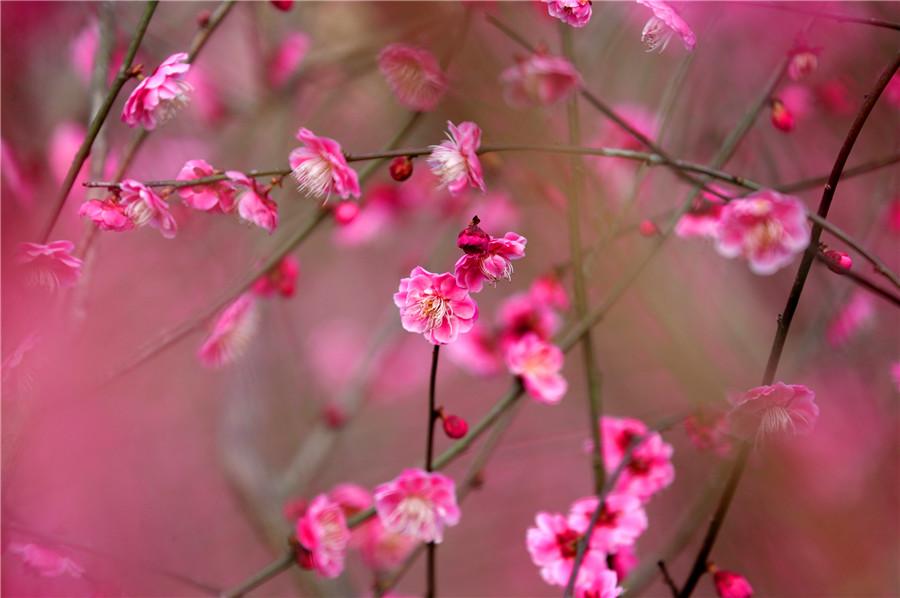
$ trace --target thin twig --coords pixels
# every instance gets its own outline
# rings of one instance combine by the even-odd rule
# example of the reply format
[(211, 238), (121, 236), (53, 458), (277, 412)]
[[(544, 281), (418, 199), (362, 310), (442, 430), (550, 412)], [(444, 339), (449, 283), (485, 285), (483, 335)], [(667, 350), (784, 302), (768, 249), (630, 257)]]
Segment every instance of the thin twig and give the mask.
[(255, 573), (233, 588), (231, 588), (222, 593), (222, 598), (237, 598), (258, 587), (282, 572), (290, 568), (295, 562), (295, 552), (292, 547), (277, 558), (277, 559), (262, 569)]
[(844, 23), (850, 23), (866, 25), (900, 31), (900, 23), (869, 17), (857, 17), (845, 14), (802, 7), (796, 3), (756, 2), (745, 2), (740, 5), (755, 7), (773, 9), (789, 12), (797, 13)]
[(656, 563), (663, 577), (664, 582), (670, 590), (674, 598), (677, 598), (678, 593), (678, 589), (667, 568), (664, 560), (660, 560)]

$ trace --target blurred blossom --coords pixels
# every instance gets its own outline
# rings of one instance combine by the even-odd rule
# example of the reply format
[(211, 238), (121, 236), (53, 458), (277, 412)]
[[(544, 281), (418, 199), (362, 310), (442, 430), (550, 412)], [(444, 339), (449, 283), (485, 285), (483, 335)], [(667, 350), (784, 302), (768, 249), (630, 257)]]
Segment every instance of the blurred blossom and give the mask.
[(214, 125), (220, 123), (227, 114), (227, 109), (222, 96), (222, 92), (215, 84), (208, 71), (197, 64), (192, 65), (184, 80), (193, 88), (191, 107), (201, 122), (207, 125)]
[(847, 343), (854, 335), (858, 333), (874, 320), (875, 308), (873, 298), (866, 290), (856, 290), (838, 312), (828, 325), (826, 332), (826, 338), (831, 346), (838, 347)]
[(793, 111), (788, 108), (782, 100), (775, 98), (770, 103), (771, 109), (770, 120), (775, 128), (785, 133), (790, 132), (795, 128), (795, 120)]
[[(613, 492), (606, 497), (592, 533), (591, 544), (608, 554), (614, 553), (621, 548), (633, 546), (637, 539), (647, 529), (648, 521), (642, 502), (637, 496), (619, 492)], [(596, 497), (588, 497), (577, 500), (571, 507), (569, 517), (569, 525), (582, 535), (586, 533), (591, 519), (597, 507), (598, 501)]]
[[(54, 129), (49, 145), (50, 149), (47, 156), (51, 171), (58, 184), (62, 183), (77, 152), (85, 138), (86, 130), (82, 124), (74, 122), (63, 122)], [(90, 167), (86, 160), (73, 186), (73, 190), (81, 188), (81, 183), (85, 180), (84, 175)]]
[(432, 171), (440, 180), (442, 186), (446, 186), (450, 193), (455, 195), (461, 192), (467, 185), (485, 191), (482, 168), (477, 153), (481, 140), (481, 130), (474, 122), (462, 122), (457, 126), (448, 121), (448, 139), (440, 144), (431, 146), (432, 152), (428, 159), (428, 163)]
[(245, 351), (256, 330), (258, 321), (258, 315), (253, 294), (245, 293), (227, 307), (217, 319), (210, 334), (199, 349), (198, 356), (203, 365), (215, 368), (231, 363)]
[(140, 125), (147, 130), (152, 130), (171, 119), (179, 109), (185, 106), (190, 100), (191, 86), (184, 79), (190, 68), (187, 53), (175, 53), (162, 62), (152, 74), (142, 80), (127, 99), (122, 114), (122, 121), (132, 127)]
[(71, 241), (61, 240), (43, 244), (28, 242), (20, 244), (16, 255), (16, 261), (26, 269), (26, 279), (30, 285), (41, 286), (53, 291), (61, 287), (70, 287), (76, 284), (81, 274), (82, 268), (82, 260), (72, 255), (75, 247)]
[(300, 547), (297, 559), (301, 567), (313, 570), (325, 578), (337, 578), (343, 570), (346, 551), (350, 538), (350, 534), (343, 511), (337, 503), (333, 502), (325, 495), (318, 495), (310, 504), (303, 516), (296, 523), (296, 538)]
[(447, 346), (447, 357), (457, 365), (473, 375), (482, 376), (489, 376), (501, 372), (501, 359), (496, 338), (478, 323), (467, 333), (459, 337), (457, 341)]
[(294, 295), (299, 271), (299, 264), (297, 258), (291, 255), (288, 255), (256, 281), (252, 288), (253, 292), (260, 296), (270, 296), (277, 293), (286, 298), (290, 298)]
[(613, 554), (608, 555), (609, 566), (615, 571), (618, 579), (622, 580), (626, 579), (631, 572), (638, 564), (638, 559), (635, 554), (633, 546), (621, 548)]
[(561, 321), (559, 315), (542, 300), (537, 299), (530, 293), (518, 293), (510, 296), (502, 303), (497, 313), (497, 317), (502, 345), (505, 349), (514, 344), (528, 334), (533, 333), (540, 339), (547, 340), (560, 329)]
[(269, 60), (267, 67), (267, 75), (270, 86), (277, 88), (283, 86), (297, 70), (308, 51), (311, 42), (308, 35), (298, 32), (291, 32), (284, 37), (275, 50)]
[[(540, 568), (540, 573), (545, 582), (551, 585), (565, 587), (572, 572), (577, 551), (577, 544), (583, 534), (573, 528), (567, 518), (560, 514), (541, 511), (535, 516), (535, 526), (528, 528), (526, 535), (526, 546), (533, 563)], [(576, 588), (585, 588), (593, 585), (595, 576), (607, 570), (606, 556), (593, 535), (588, 544), (576, 581)]]
[(535, 334), (531, 333), (524, 336), (506, 350), (506, 360), (507, 366), (512, 374), (521, 377), (526, 391), (533, 398), (542, 403), (549, 404), (558, 404), (567, 391), (568, 386), (566, 381), (560, 373), (563, 365), (564, 357), (562, 352), (558, 347), (543, 340)]
[(663, 52), (674, 34), (679, 35), (687, 50), (693, 50), (696, 44), (696, 38), (692, 30), (688, 25), (672, 7), (660, 0), (636, 0), (638, 4), (648, 7), (652, 10), (653, 16), (645, 23), (641, 36), (641, 40), (646, 46), (648, 52), (656, 51)]
[[(621, 197), (631, 188), (639, 165), (636, 161), (623, 158), (598, 157), (588, 160), (594, 162), (599, 179), (614, 196)], [(656, 141), (659, 125), (656, 115), (643, 106), (632, 104), (620, 104), (613, 107), (616, 113), (633, 129), (651, 141)], [(637, 151), (646, 149), (643, 143), (614, 122), (605, 120), (599, 133), (591, 142), (590, 146), (616, 148)]]
[[(679, 219), (674, 230), (675, 234), (682, 238), (688, 238), (695, 237), (712, 239), (716, 237), (725, 201), (716, 194), (703, 190), (694, 201), (690, 210)], [(731, 194), (727, 193), (723, 187), (712, 184), (709, 188), (730, 197)]]
[(329, 387), (339, 390), (350, 380), (353, 372), (363, 355), (366, 344), (364, 333), (350, 320), (329, 320), (317, 324), (305, 338), (306, 355), (312, 370), (322, 387)]
[(819, 409), (815, 402), (815, 393), (804, 385), (787, 385), (779, 381), (773, 385), (755, 387), (742, 394), (730, 396), (733, 407), (728, 416), (729, 423), (732, 433), (741, 438), (748, 439), (784, 434), (807, 434), (812, 432), (819, 414)]
[(345, 202), (338, 204), (335, 211), (346, 206), (353, 206), (357, 209), (354, 217), (335, 229), (334, 236), (336, 243), (345, 246), (355, 246), (367, 244), (379, 238), (389, 237), (391, 231), (395, 229), (414, 208), (413, 197), (415, 193), (407, 190), (402, 186), (384, 183), (373, 185), (367, 188), (361, 204)]
[(456, 499), (456, 490), (454, 481), (443, 474), (415, 469), (405, 469), (395, 480), (377, 486), (374, 492), (376, 510), (379, 518), (386, 529), (391, 532), (412, 537), (422, 542), (442, 543), (444, 527), (453, 527), (459, 522), (461, 514)]
[(5, 191), (3, 195), (9, 199), (11, 194), (13, 200), (24, 208), (31, 205), (33, 197), (33, 185), (26, 175), (12, 149), (5, 139), (0, 139), (0, 170), (2, 170), (2, 184)]
[(805, 120), (811, 115), (815, 102), (814, 94), (808, 86), (794, 83), (784, 86), (778, 93), (778, 97), (797, 122)]
[(423, 334), (428, 341), (435, 345), (452, 343), (462, 334), (468, 332), (474, 324), (478, 315), (477, 305), (469, 295), (468, 290), (458, 284), (451, 273), (434, 274), (421, 267), (417, 267), (411, 271), (410, 277), (401, 280), (398, 292), (394, 294), (394, 303), (400, 309), (401, 321), (404, 329), (410, 332)]
[(710, 451), (720, 456), (726, 456), (731, 448), (731, 443), (725, 409), (720, 409), (705, 407), (690, 415), (684, 422), (685, 430), (691, 442), (699, 451)]
[(75, 562), (49, 548), (33, 544), (11, 543), (8, 549), (10, 553), (19, 555), (25, 564), (44, 577), (57, 577), (66, 575), (76, 578), (81, 578), (84, 574), (84, 569)]
[(548, 14), (573, 27), (578, 28), (584, 27), (590, 20), (592, 12), (592, 4), (591, 0), (542, 0), (547, 6)]
[(671, 485), (675, 477), (675, 471), (671, 461), (673, 450), (672, 446), (662, 440), (661, 436), (655, 432), (650, 432), (644, 423), (636, 419), (605, 416), (602, 419), (602, 439), (604, 463), (608, 471), (614, 471), (625, 457), (632, 442), (648, 434), (650, 435), (633, 450), (629, 464), (622, 472), (616, 485), (615, 490), (636, 496), (645, 502), (657, 492)]
[(715, 570), (713, 574), (713, 580), (717, 595), (721, 598), (751, 598), (753, 594), (753, 590), (747, 579), (739, 574), (730, 571), (720, 570)]
[(399, 103), (405, 107), (415, 111), (425, 112), (434, 110), (447, 90), (447, 78), (437, 60), (428, 50), (407, 44), (394, 43), (385, 47), (378, 56), (378, 66)]
[(305, 145), (290, 152), (289, 161), (292, 172), (298, 183), (300, 192), (316, 198), (326, 199), (333, 193), (338, 195), (343, 199), (360, 196), (360, 188), (357, 174), (347, 163), (339, 143), (333, 139), (318, 136), (308, 129), (301, 127), (295, 136)]
[(581, 76), (569, 61), (561, 57), (537, 53), (519, 61), (502, 72), (500, 76), (505, 101), (513, 107), (524, 108), (535, 106), (548, 106), (568, 98), (582, 83)]
[(884, 91), (885, 98), (888, 103), (895, 108), (900, 108), (900, 75), (894, 74)]
[(138, 228), (148, 224), (159, 231), (163, 237), (169, 239), (174, 238), (177, 232), (177, 224), (169, 209), (168, 204), (150, 188), (133, 179), (127, 179), (122, 181), (120, 185), (121, 201), (126, 209), (126, 213)]
[[(225, 213), (231, 212), (234, 208), (236, 191), (232, 183), (228, 179), (224, 181), (202, 185), (187, 186), (178, 188), (178, 192), (185, 204), (194, 209), (205, 211), (215, 210)], [(197, 159), (187, 161), (176, 178), (180, 181), (189, 181), (212, 176), (218, 174), (214, 168), (204, 160)]]
[(821, 52), (822, 48), (809, 46), (804, 40), (798, 40), (794, 47), (790, 53), (790, 61), (788, 67), (788, 75), (793, 81), (798, 81), (807, 77), (813, 73), (818, 68), (818, 58)]
[(551, 309), (566, 311), (570, 306), (568, 294), (564, 286), (558, 278), (553, 274), (548, 274), (535, 279), (530, 288), (529, 292), (531, 297), (536, 303), (544, 305)]
[(852, 114), (855, 110), (854, 102), (851, 98), (850, 92), (846, 84), (841, 79), (832, 79), (822, 83), (815, 88), (816, 94), (819, 100), (828, 112), (838, 116), (847, 116)]

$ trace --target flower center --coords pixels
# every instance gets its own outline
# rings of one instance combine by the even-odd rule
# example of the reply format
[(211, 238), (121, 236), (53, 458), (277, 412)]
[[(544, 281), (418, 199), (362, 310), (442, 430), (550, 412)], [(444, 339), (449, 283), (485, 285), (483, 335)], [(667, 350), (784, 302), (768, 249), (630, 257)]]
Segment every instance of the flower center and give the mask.
[(577, 544), (580, 537), (578, 533), (571, 529), (567, 529), (556, 535), (556, 540), (561, 554), (565, 559), (575, 558), (577, 551)]
[(673, 32), (662, 20), (653, 15), (646, 23), (642, 31), (642, 41), (646, 47), (648, 52), (659, 50), (660, 52), (664, 51), (672, 37)]
[(292, 174), (297, 180), (299, 189), (302, 193), (316, 197), (325, 197), (330, 190), (332, 181), (332, 171), (331, 164), (321, 156), (317, 156), (302, 162), (294, 169)]
[(432, 330), (439, 327), (449, 312), (449, 307), (448, 303), (443, 297), (433, 294), (429, 290), (425, 297), (420, 300), (417, 305), (418, 313), (419, 317), (427, 320), (427, 330)]
[(773, 219), (767, 218), (756, 225), (749, 236), (750, 244), (754, 247), (765, 249), (777, 244), (781, 239), (783, 235), (783, 227), (779, 222)]

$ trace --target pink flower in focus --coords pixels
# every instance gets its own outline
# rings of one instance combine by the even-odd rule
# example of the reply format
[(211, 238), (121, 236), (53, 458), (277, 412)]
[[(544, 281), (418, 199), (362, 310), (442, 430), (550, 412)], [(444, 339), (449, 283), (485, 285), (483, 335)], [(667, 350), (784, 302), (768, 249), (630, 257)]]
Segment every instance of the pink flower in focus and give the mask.
[(566, 310), (569, 308), (569, 300), (567, 292), (564, 286), (558, 278), (553, 274), (548, 274), (535, 279), (530, 288), (529, 292), (534, 301), (551, 309)]
[(210, 334), (199, 349), (198, 356), (203, 365), (214, 368), (219, 367), (231, 362), (239, 356), (247, 347), (257, 326), (258, 316), (253, 295), (249, 293), (245, 293), (227, 307), (217, 319)]
[(261, 187), (256, 180), (249, 177), (238, 171), (226, 171), (226, 176), (240, 187), (244, 187), (237, 199), (238, 215), (244, 220), (262, 228), (271, 234), (278, 225), (278, 208), (276, 203), (268, 197), (268, 192)]
[(790, 263), (798, 253), (802, 252), (809, 244), (810, 232), (803, 203), (796, 197), (783, 195), (771, 190), (762, 190), (743, 199), (730, 202), (723, 208), (715, 248), (721, 256), (732, 258), (741, 255), (749, 261), (751, 272), (762, 275), (771, 274)]
[(750, 598), (754, 595), (752, 587), (746, 578), (734, 572), (722, 570), (715, 570), (713, 574), (713, 580), (717, 595), (721, 598)]
[[(671, 460), (673, 449), (658, 433), (653, 432), (634, 449), (629, 464), (623, 471), (614, 490), (636, 496), (643, 501), (647, 501), (655, 493), (668, 486), (674, 481), (675, 473)], [(644, 422), (634, 419), (603, 416), (602, 421), (602, 439), (604, 460), (607, 470), (611, 471), (615, 469), (625, 456), (633, 440), (643, 437), (649, 432)]]
[(570, 96), (581, 83), (582, 78), (573, 65), (564, 58), (537, 53), (504, 70), (500, 76), (505, 101), (510, 105), (517, 108), (525, 108), (535, 106), (548, 106), (565, 99)]
[(653, 11), (653, 15), (643, 27), (641, 41), (646, 45), (648, 53), (657, 50), (663, 52), (675, 33), (680, 36), (687, 50), (692, 51), (696, 44), (696, 38), (692, 30), (676, 11), (665, 2), (658, 0), (635, 0), (640, 4), (649, 8)]
[(564, 359), (562, 351), (556, 346), (543, 340), (535, 334), (528, 334), (509, 348), (506, 353), (506, 363), (511, 373), (522, 378), (524, 386), (529, 395), (541, 403), (550, 404), (557, 404), (567, 391), (567, 383), (560, 373)]
[(826, 338), (831, 346), (838, 347), (845, 344), (852, 336), (856, 334), (869, 324), (874, 319), (875, 308), (872, 298), (866, 291), (857, 290), (852, 295), (846, 305), (842, 307), (833, 320), (829, 323), (826, 333)]
[(27, 242), (19, 244), (16, 259), (19, 264), (27, 265), (27, 279), (29, 284), (45, 287), (52, 291), (60, 287), (70, 287), (76, 284), (80, 276), (82, 267), (82, 260), (72, 255), (75, 247), (71, 241), (61, 240), (43, 244)]
[(297, 138), (304, 143), (304, 147), (296, 148), (290, 153), (289, 162), (301, 192), (319, 198), (327, 198), (331, 193), (336, 193), (343, 199), (361, 196), (357, 173), (348, 165), (338, 142), (326, 137), (319, 137), (306, 128), (300, 128), (297, 133)]
[(122, 121), (132, 127), (140, 125), (147, 130), (152, 130), (172, 118), (177, 111), (189, 102), (189, 94), (192, 88), (184, 79), (190, 68), (187, 53), (175, 53), (162, 62), (150, 76), (142, 80), (127, 99), (122, 114)]
[(497, 339), (477, 323), (469, 332), (459, 337), (457, 341), (447, 346), (447, 357), (457, 365), (471, 374), (479, 376), (488, 376), (498, 373), (501, 367), (501, 358), (498, 350)]
[[(236, 191), (233, 185), (227, 181), (222, 181), (205, 185), (197, 185), (178, 188), (178, 192), (185, 204), (190, 207), (198, 210), (207, 211), (217, 209), (223, 213), (229, 213), (234, 209)], [(212, 166), (203, 160), (188, 160), (175, 179), (182, 181), (189, 181), (204, 178), (218, 174)]]
[(289, 255), (284, 258), (274, 267), (256, 281), (252, 288), (253, 292), (261, 296), (270, 296), (277, 293), (286, 298), (290, 298), (294, 295), (299, 271), (299, 264), (296, 257)]
[(90, 200), (83, 203), (79, 208), (78, 215), (82, 217), (89, 217), (100, 230), (120, 232), (128, 231), (134, 229), (134, 221), (126, 214), (126, 206), (118, 202), (114, 197), (110, 197), (103, 200)]
[(730, 397), (733, 407), (728, 416), (731, 431), (736, 435), (746, 439), (786, 433), (797, 434), (807, 434), (812, 432), (819, 414), (819, 409), (815, 402), (815, 392), (803, 385), (788, 385), (778, 382), (773, 385), (755, 387), (742, 394)]
[(138, 228), (148, 224), (160, 231), (163, 237), (169, 239), (174, 238), (177, 231), (177, 224), (170, 212), (167, 203), (150, 188), (133, 179), (126, 179), (120, 183), (121, 201), (126, 208), (126, 213)]
[(468, 290), (458, 284), (452, 273), (434, 274), (421, 267), (417, 267), (411, 271), (409, 278), (401, 279), (398, 292), (394, 294), (394, 303), (400, 310), (403, 328), (409, 332), (422, 333), (428, 341), (434, 344), (448, 344), (456, 340), (459, 335), (468, 332), (476, 321), (478, 313), (476, 302), (469, 296)]
[(380, 521), (388, 531), (412, 537), (422, 542), (442, 543), (444, 528), (456, 525), (459, 521), (461, 513), (457, 504), (454, 480), (439, 473), (433, 472), (429, 473), (419, 469), (406, 469), (393, 481), (379, 485), (374, 491), (375, 505)]
[(457, 282), (462, 286), (468, 288), (470, 292), (478, 292), (482, 290), (484, 281), (494, 284), (499, 279), (511, 280), (513, 269), (511, 261), (523, 258), (525, 254), (526, 238), (514, 232), (507, 232), (502, 238), (490, 237), (484, 251), (480, 253), (466, 253), (455, 263), (455, 274)]
[(436, 58), (427, 50), (407, 44), (394, 43), (385, 47), (378, 56), (378, 67), (400, 104), (414, 111), (427, 112), (435, 109), (446, 91), (447, 87), (447, 79)]
[(298, 555), (298, 562), (302, 567), (314, 570), (323, 577), (335, 578), (343, 571), (345, 555), (350, 538), (350, 531), (347, 526), (344, 514), (340, 506), (324, 495), (318, 495), (310, 504), (304, 515), (296, 523), (296, 538), (301, 549)]
[(452, 195), (459, 194), (467, 185), (485, 191), (482, 168), (477, 153), (481, 140), (481, 130), (475, 123), (466, 121), (456, 126), (448, 120), (448, 139), (440, 144), (431, 146), (432, 152), (427, 161), (433, 173), (440, 178), (442, 186), (446, 186)]
[(584, 27), (590, 20), (592, 13), (592, 4), (591, 0), (542, 0), (547, 6), (548, 14), (573, 27), (578, 28)]
[[(528, 529), (526, 536), (526, 546), (533, 563), (541, 568), (540, 573), (547, 584), (565, 587), (571, 575), (577, 551), (577, 544), (583, 534), (570, 526), (566, 517), (556, 513), (539, 512), (535, 518), (535, 526)], [(592, 540), (588, 544), (583, 561), (576, 580), (576, 588), (584, 588), (592, 585), (597, 574), (607, 570), (605, 553)]]
[(25, 564), (32, 568), (44, 577), (58, 577), (64, 575), (68, 575), (74, 578), (81, 578), (84, 573), (84, 569), (70, 559), (61, 555), (50, 549), (34, 544), (10, 543), (9, 551), (20, 556)]
[[(633, 545), (637, 539), (647, 528), (648, 523), (647, 516), (640, 499), (630, 494), (615, 492), (607, 496), (593, 531), (591, 544), (606, 553), (615, 553), (618, 549)], [(568, 520), (570, 526), (581, 534), (585, 534), (598, 503), (595, 495), (577, 500), (570, 509)]]
[(278, 88), (285, 84), (297, 69), (308, 51), (310, 44), (310, 37), (303, 33), (293, 32), (285, 36), (270, 58), (267, 67), (267, 75), (269, 83), (272, 87)]

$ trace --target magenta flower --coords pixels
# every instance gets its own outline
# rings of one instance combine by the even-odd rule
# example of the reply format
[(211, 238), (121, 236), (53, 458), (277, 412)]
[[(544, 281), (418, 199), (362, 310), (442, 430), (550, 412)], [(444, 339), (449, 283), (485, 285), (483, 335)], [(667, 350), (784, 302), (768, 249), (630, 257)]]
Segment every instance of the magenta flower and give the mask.
[(274, 231), (278, 224), (278, 208), (276, 203), (268, 197), (268, 192), (259, 185), (257, 181), (237, 171), (226, 171), (226, 176), (241, 188), (237, 201), (238, 213), (241, 219), (256, 225), (270, 233)]
[(328, 578), (335, 578), (343, 571), (346, 551), (350, 540), (350, 534), (343, 511), (340, 506), (323, 494), (313, 499), (305, 513), (296, 523), (296, 536), (299, 547), (298, 562), (302, 567), (313, 570), (322, 576)]
[(442, 186), (446, 186), (452, 195), (456, 195), (463, 191), (467, 185), (485, 191), (482, 168), (477, 153), (481, 140), (481, 130), (475, 123), (467, 121), (456, 126), (448, 120), (448, 139), (440, 144), (431, 146), (432, 152), (427, 161), (433, 173), (439, 177)]
[(245, 293), (226, 308), (216, 321), (211, 332), (198, 351), (198, 357), (204, 366), (216, 368), (231, 362), (241, 354), (247, 347), (257, 327), (257, 314), (254, 297), (249, 293)]
[(476, 324), (469, 332), (459, 337), (457, 341), (447, 346), (447, 357), (457, 365), (471, 374), (479, 376), (488, 376), (499, 372), (501, 368), (501, 359), (497, 339), (480, 325)]
[[(510, 280), (513, 271), (512, 260), (522, 259), (525, 255), (526, 238), (514, 232), (507, 232), (501, 239), (488, 235), (485, 243), (481, 244), (478, 249), (464, 249), (465, 253), (455, 264), (455, 274), (457, 282), (462, 286), (468, 288), (470, 292), (481, 292), (485, 280), (492, 284), (501, 279)], [(476, 217), (472, 222), (478, 230)], [(470, 225), (463, 233), (469, 231)]]
[(103, 200), (90, 200), (83, 203), (80, 207), (78, 213), (79, 216), (90, 218), (93, 222), (100, 230), (120, 232), (128, 231), (134, 229), (134, 221), (130, 218), (126, 212), (126, 206), (111, 197)]
[(299, 272), (299, 263), (295, 257), (289, 255), (284, 258), (274, 267), (256, 281), (252, 288), (253, 292), (260, 296), (270, 296), (277, 293), (286, 298), (290, 298), (294, 295), (296, 288), (296, 284)]
[(758, 438), (778, 434), (808, 434), (812, 432), (819, 414), (819, 409), (815, 401), (815, 392), (803, 385), (788, 385), (778, 382), (773, 385), (755, 387), (742, 394), (730, 397), (733, 407), (728, 417), (731, 430), (736, 436), (747, 439), (754, 437)]
[(543, 340), (535, 334), (528, 334), (509, 348), (506, 353), (506, 363), (511, 373), (521, 377), (525, 388), (529, 395), (541, 403), (550, 404), (555, 404), (559, 402), (567, 391), (567, 383), (560, 373), (564, 359), (562, 351), (556, 346)]
[(504, 70), (500, 76), (505, 101), (510, 105), (517, 108), (525, 108), (535, 106), (548, 106), (568, 98), (582, 83), (581, 76), (570, 62), (564, 58), (537, 53)]
[[(217, 210), (227, 214), (234, 210), (236, 191), (233, 184), (228, 181), (222, 181), (205, 185), (188, 186), (179, 188), (178, 192), (185, 204), (192, 208), (203, 211)], [(212, 166), (203, 160), (189, 160), (183, 167), (176, 178), (180, 181), (189, 181), (204, 178), (218, 174)]]
[(649, 8), (653, 11), (653, 15), (646, 23), (642, 31), (642, 42), (646, 45), (648, 53), (657, 50), (663, 52), (673, 36), (676, 32), (681, 38), (687, 51), (693, 50), (696, 44), (696, 38), (693, 32), (686, 22), (679, 16), (677, 12), (665, 2), (658, 0), (635, 0), (640, 4)]
[(633, 547), (623, 547), (613, 554), (607, 555), (608, 564), (615, 572), (618, 579), (626, 579), (629, 574), (638, 565), (638, 560)]
[(72, 560), (48, 548), (34, 544), (10, 543), (9, 551), (20, 556), (25, 564), (39, 573), (42, 577), (58, 577), (64, 575), (68, 575), (74, 578), (81, 578), (84, 573), (84, 569)]
[[(565, 516), (556, 513), (539, 512), (535, 518), (535, 526), (528, 529), (526, 536), (526, 546), (533, 563), (541, 568), (539, 573), (547, 584), (565, 587), (571, 575), (577, 551), (577, 546), (582, 534), (571, 526)], [(594, 577), (607, 569), (605, 553), (593, 543), (593, 539), (588, 544), (587, 550), (576, 580), (576, 588), (590, 587), (594, 582)]]
[(374, 495), (376, 511), (385, 529), (391, 532), (412, 537), (422, 542), (442, 543), (444, 527), (452, 527), (458, 523), (461, 515), (456, 498), (455, 485), (452, 479), (439, 473), (433, 472), (429, 473), (419, 469), (406, 469), (396, 478), (375, 488)]
[(122, 117), (123, 122), (132, 127), (140, 125), (147, 130), (152, 130), (169, 120), (178, 110), (189, 102), (189, 94), (192, 88), (184, 79), (190, 68), (187, 53), (175, 53), (163, 61), (151, 75), (140, 82), (125, 102)]
[(389, 571), (401, 565), (419, 542), (411, 536), (391, 532), (386, 529), (380, 520), (376, 518), (365, 523), (361, 528), (361, 535), (357, 545), (361, 557), (364, 563), (375, 571)]
[(561, 320), (558, 314), (542, 299), (538, 299), (531, 293), (518, 293), (509, 296), (500, 306), (497, 313), (497, 317), (500, 329), (501, 346), (505, 351), (517, 343), (524, 337), (532, 333), (544, 340), (549, 340), (558, 330), (561, 325)]
[(447, 90), (447, 78), (436, 58), (427, 50), (407, 44), (394, 43), (385, 47), (378, 56), (378, 67), (400, 104), (414, 111), (426, 112), (434, 110)]
[(45, 287), (52, 291), (60, 287), (70, 287), (75, 285), (80, 277), (83, 264), (82, 260), (72, 255), (75, 247), (71, 241), (61, 240), (43, 244), (27, 242), (19, 245), (17, 252), (16, 259), (19, 264), (27, 265), (27, 279), (29, 284)]
[(618, 585), (618, 574), (613, 570), (598, 570), (593, 573), (590, 583), (577, 587), (575, 592), (576, 598), (615, 598), (619, 596), (624, 592), (624, 588)]
[[(695, 200), (690, 210), (679, 219), (674, 230), (675, 234), (682, 238), (688, 238), (695, 237), (713, 239), (717, 236), (719, 223), (725, 202), (721, 197), (704, 190)], [(726, 194), (723, 188), (716, 185), (710, 185), (710, 189)]]
[(810, 239), (810, 228), (807, 222), (805, 208), (797, 197), (783, 195), (771, 190), (763, 190), (740, 200), (730, 202), (723, 208), (715, 248), (721, 256), (732, 258), (741, 255), (748, 260), (752, 272), (762, 275), (771, 274), (790, 263), (796, 255), (806, 249)]
[[(622, 547), (632, 546), (640, 535), (647, 529), (648, 522), (642, 501), (635, 496), (628, 494), (615, 492), (607, 495), (592, 534), (591, 544), (606, 553), (614, 553)], [(597, 507), (598, 502), (595, 496), (578, 499), (570, 509), (568, 520), (570, 526), (581, 534), (586, 533), (590, 521)]]
[(150, 188), (133, 179), (126, 179), (120, 183), (121, 201), (125, 208), (125, 212), (135, 225), (140, 227), (148, 224), (160, 231), (163, 237), (169, 239), (174, 238), (177, 231), (177, 224), (170, 212), (167, 203)]
[(843, 306), (829, 324), (825, 334), (830, 346), (837, 347), (843, 345), (852, 337), (871, 323), (875, 315), (875, 307), (871, 296), (866, 291), (858, 290), (850, 297), (848, 302)]
[(306, 128), (300, 128), (296, 136), (305, 146), (297, 148), (290, 153), (289, 162), (299, 186), (300, 191), (311, 196), (325, 199), (333, 193), (337, 194), (343, 199), (360, 196), (360, 188), (357, 173), (348, 165), (338, 142), (326, 137), (319, 137)]
[[(633, 495), (645, 502), (655, 493), (668, 486), (674, 481), (675, 473), (671, 460), (673, 449), (658, 433), (654, 432), (633, 451), (629, 464), (623, 471), (615, 488), (616, 491)], [(609, 471), (614, 470), (623, 460), (632, 441), (647, 434), (648, 430), (644, 423), (635, 419), (603, 416), (602, 421), (602, 437), (604, 462)]]
[(310, 46), (310, 37), (303, 33), (295, 32), (286, 35), (275, 50), (267, 65), (267, 78), (270, 85), (275, 88), (283, 86), (295, 72), (303, 60)]
[(531, 296), (538, 304), (542, 304), (551, 309), (566, 310), (569, 308), (569, 298), (566, 290), (564, 286), (554, 274), (548, 274), (535, 279), (530, 288), (529, 292)]
[(592, 13), (592, 4), (591, 0), (542, 0), (547, 6), (549, 15), (573, 27), (578, 28), (584, 27), (590, 20)]
[(713, 579), (717, 595), (721, 598), (752, 598), (753, 594), (753, 590), (748, 580), (739, 574), (730, 571), (722, 570), (714, 570)]
[(401, 321), (404, 329), (410, 332), (423, 334), (427, 340), (433, 344), (448, 344), (456, 340), (459, 335), (468, 332), (474, 324), (478, 316), (477, 303), (470, 297), (467, 289), (459, 285), (451, 273), (434, 274), (421, 267), (417, 267), (411, 271), (409, 278), (401, 279), (398, 292), (394, 294), (394, 303), (400, 309)]

